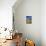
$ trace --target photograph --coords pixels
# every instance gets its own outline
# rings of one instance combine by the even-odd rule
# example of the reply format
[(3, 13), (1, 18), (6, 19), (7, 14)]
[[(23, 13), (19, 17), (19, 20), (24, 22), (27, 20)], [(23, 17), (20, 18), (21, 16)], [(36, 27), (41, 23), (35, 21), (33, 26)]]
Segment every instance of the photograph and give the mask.
[(32, 24), (32, 16), (26, 16), (26, 24)]

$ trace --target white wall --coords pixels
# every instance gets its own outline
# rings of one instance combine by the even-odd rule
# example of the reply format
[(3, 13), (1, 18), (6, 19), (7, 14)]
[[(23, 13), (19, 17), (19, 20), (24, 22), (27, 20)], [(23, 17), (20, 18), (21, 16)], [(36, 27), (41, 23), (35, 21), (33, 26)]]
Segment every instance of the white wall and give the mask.
[[(14, 12), (15, 18), (15, 27), (18, 31), (23, 33), (25, 38), (26, 37), (29, 39), (31, 39), (35, 41), (36, 42), (36, 46), (40, 46), (41, 40), (40, 42), (41, 38), (41, 33), (40, 35), (41, 31), (41, 0), (23, 0), (23, 1), (20, 5), (19, 4), (17, 8), (15, 7), (17, 9), (13, 9), (16, 11)], [(26, 24), (26, 16), (32, 16), (32, 24)], [(27, 35), (28, 33), (28, 36)]]
[(13, 4), (17, 1), (15, 0), (0, 0), (0, 27), (6, 27), (10, 29), (12, 28), (12, 8)]
[(46, 46), (46, 0), (42, 0), (41, 3), (41, 37), (42, 39), (41, 38), (42, 42), (42, 46)]
[[(40, 45), (40, 46), (46, 46), (46, 0), (41, 0), (41, 2), (40, 2), (40, 0), (29, 0), (29, 2), (27, 2), (27, 0), (26, 0), (26, 2), (23, 3), (23, 0), (22, 2), (21, 5), (18, 6), (17, 9), (16, 6), (14, 5), (14, 10), (16, 11), (14, 13), (15, 13), (15, 27), (19, 31), (24, 33), (24, 37), (26, 34), (30, 34), (31, 35), (31, 38), (34, 37), (34, 40), (38, 41), (39, 40), (41, 39), (41, 41), (39, 41), (39, 43), (37, 42), (38, 46), (39, 46), (39, 43), (43, 45)], [(28, 25), (25, 23), (25, 20), (26, 18), (25, 18), (26, 15), (32, 15), (33, 18), (32, 18), (32, 24), (31, 25), (29, 24)], [(41, 3), (41, 6), (40, 6), (40, 3)], [(37, 33), (38, 31), (39, 33)], [(28, 38), (30, 37), (28, 36)], [(40, 35), (41, 35), (41, 38)], [(40, 9), (40, 8), (42, 8)], [(37, 35), (37, 34), (39, 34)], [(29, 9), (28, 9), (29, 8)], [(40, 11), (41, 11), (41, 12)], [(37, 34), (36, 33), (37, 33)], [(40, 42), (41, 42), (41, 43)]]

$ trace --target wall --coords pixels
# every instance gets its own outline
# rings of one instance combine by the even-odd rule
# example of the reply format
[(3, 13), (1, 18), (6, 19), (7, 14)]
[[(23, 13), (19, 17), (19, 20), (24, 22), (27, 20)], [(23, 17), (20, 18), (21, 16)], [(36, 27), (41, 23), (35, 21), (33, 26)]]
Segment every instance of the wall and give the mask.
[[(26, 38), (31, 39), (35, 41), (36, 45), (37, 46), (41, 46), (41, 33), (40, 35), (41, 31), (41, 0), (23, 0), (21, 4), (17, 6), (17, 9), (16, 7), (14, 8), (15, 12), (14, 10), (15, 22), (15, 29), (19, 30), (18, 31), (23, 33), (25, 38), (28, 37)], [(32, 16), (32, 24), (26, 24), (26, 16)], [(14, 6), (16, 6), (15, 4)]]
[(41, 3), (41, 36), (42, 46), (46, 46), (46, 0), (42, 0)]

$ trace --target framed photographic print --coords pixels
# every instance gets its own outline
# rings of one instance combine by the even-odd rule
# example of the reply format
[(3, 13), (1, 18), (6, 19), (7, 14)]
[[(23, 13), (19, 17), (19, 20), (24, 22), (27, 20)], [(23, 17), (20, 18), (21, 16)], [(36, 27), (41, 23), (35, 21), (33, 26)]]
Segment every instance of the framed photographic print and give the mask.
[(26, 24), (32, 24), (32, 16), (26, 16)]

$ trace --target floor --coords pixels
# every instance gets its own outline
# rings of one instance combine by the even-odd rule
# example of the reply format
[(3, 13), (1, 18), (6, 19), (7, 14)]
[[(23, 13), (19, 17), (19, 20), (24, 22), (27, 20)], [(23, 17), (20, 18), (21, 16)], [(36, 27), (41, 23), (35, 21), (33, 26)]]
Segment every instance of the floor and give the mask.
[(6, 40), (6, 42), (2, 43), (0, 46), (16, 46), (15, 43), (15, 39), (11, 40)]

